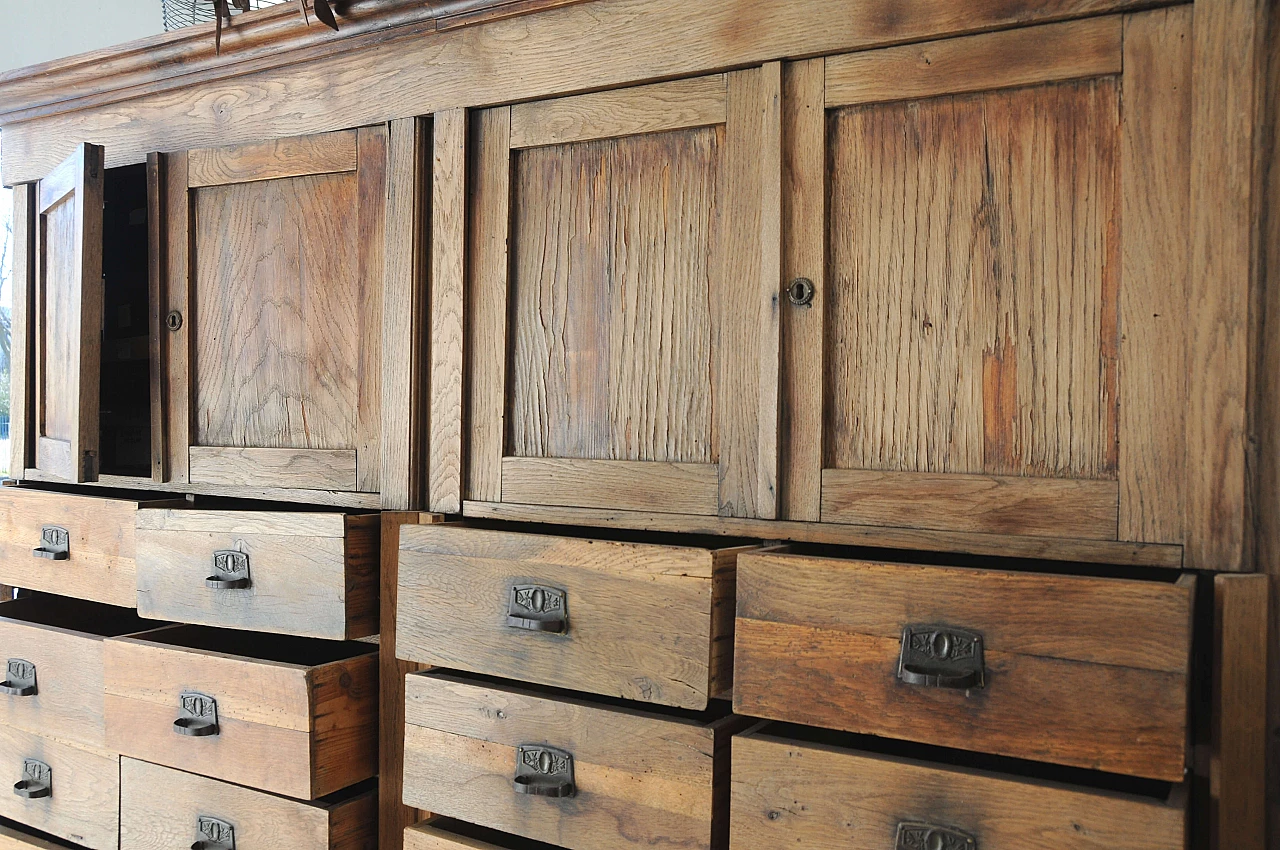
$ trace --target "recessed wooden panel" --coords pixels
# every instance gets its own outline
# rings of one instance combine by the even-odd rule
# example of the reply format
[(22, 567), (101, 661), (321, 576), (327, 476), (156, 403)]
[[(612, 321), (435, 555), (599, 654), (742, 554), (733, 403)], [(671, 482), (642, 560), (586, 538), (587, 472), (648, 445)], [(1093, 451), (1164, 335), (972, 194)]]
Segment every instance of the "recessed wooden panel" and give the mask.
[(830, 191), (826, 435), (828, 468), (1104, 479), (1116, 477), (1117, 223), (1119, 89), (1115, 77), (1104, 78), (909, 102), (845, 108), (830, 112), (827, 143)]
[(359, 397), (360, 311), (357, 271), (357, 176), (350, 172), (193, 189), (195, 279), (193, 389), (195, 444), (207, 446), (340, 449), (355, 447)]
[(716, 201), (723, 126), (533, 149), (515, 154), (513, 227), (511, 365), (508, 453), (516, 456), (712, 463), (717, 459), (710, 359), (713, 328), (713, 257), (718, 211)]

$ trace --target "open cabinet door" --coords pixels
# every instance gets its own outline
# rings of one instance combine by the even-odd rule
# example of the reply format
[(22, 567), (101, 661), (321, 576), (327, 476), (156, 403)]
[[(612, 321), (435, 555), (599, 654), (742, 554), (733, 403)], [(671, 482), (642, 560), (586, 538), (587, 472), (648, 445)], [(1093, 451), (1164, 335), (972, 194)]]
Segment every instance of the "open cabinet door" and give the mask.
[(102, 254), (104, 148), (82, 143), (75, 152), (39, 183), (36, 207), (36, 248), (37, 270), (34, 325), (34, 467), (42, 474), (71, 482), (98, 480), (99, 398), (102, 311), (103, 307)]

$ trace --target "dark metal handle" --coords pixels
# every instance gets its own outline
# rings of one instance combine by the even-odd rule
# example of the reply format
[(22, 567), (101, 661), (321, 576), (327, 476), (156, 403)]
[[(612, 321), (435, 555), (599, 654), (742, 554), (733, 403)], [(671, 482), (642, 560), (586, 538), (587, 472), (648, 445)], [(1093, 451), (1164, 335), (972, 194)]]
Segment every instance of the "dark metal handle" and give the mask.
[(570, 753), (552, 747), (537, 745), (524, 745), (517, 748), (517, 763), (513, 786), (516, 793), (553, 798), (566, 798), (575, 796), (576, 788), (574, 777), (573, 757)]
[(243, 589), (251, 586), (250, 567), (248, 554), (235, 550), (220, 550), (213, 553), (213, 565), (214, 573), (205, 579), (205, 586), (214, 589)]
[(6, 679), (0, 683), (0, 692), (9, 695), (23, 697), (32, 696), (38, 694), (36, 666), (31, 662), (18, 658), (9, 658), (6, 664)]
[(547, 585), (513, 585), (510, 592), (507, 627), (531, 631), (564, 634), (568, 627), (567, 592)]
[(895, 850), (977, 850), (978, 846), (975, 837), (958, 829), (921, 822), (899, 822)]
[(216, 700), (208, 695), (197, 692), (183, 692), (180, 696), (180, 716), (172, 723), (175, 733), (192, 737), (205, 737), (218, 735), (220, 731), (218, 721)]
[(217, 818), (206, 816), (197, 816), (197, 839), (191, 846), (192, 850), (235, 850), (234, 826), (226, 821)]
[(903, 631), (898, 676), (904, 683), (917, 686), (965, 690), (985, 687), (985, 667), (982, 635), (976, 632), (934, 624), (924, 625), (907, 625)]
[(38, 799), (52, 796), (52, 768), (47, 764), (35, 759), (24, 759), (22, 779), (13, 785), (14, 794), (25, 799)]
[(40, 545), (32, 550), (32, 556), (52, 560), (69, 560), (69, 532), (65, 528), (54, 525), (44, 525), (41, 529), (41, 538)]

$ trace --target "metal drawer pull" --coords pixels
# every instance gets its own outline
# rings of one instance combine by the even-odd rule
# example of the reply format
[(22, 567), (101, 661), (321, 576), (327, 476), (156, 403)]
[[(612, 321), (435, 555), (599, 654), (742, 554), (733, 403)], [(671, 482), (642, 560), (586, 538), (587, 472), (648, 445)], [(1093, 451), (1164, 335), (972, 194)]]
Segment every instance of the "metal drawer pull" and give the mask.
[(973, 836), (956, 829), (918, 822), (901, 822), (898, 826), (896, 850), (977, 850), (978, 845)]
[(52, 796), (52, 771), (50, 765), (34, 759), (23, 759), (23, 778), (13, 786), (15, 795), (27, 799), (38, 799)]
[(205, 583), (207, 587), (215, 589), (243, 589), (251, 586), (248, 554), (234, 550), (220, 550), (213, 553), (213, 562), (214, 574), (207, 577)]
[(235, 850), (234, 828), (230, 823), (217, 818), (206, 816), (197, 816), (197, 839), (191, 846), (191, 850)]
[(534, 631), (564, 634), (568, 627), (567, 594), (563, 590), (541, 585), (516, 585), (511, 588), (507, 623), (508, 627)]
[(573, 757), (570, 753), (547, 746), (526, 745), (518, 747), (516, 773), (513, 783), (516, 793), (555, 798), (575, 797), (576, 787), (574, 781)]
[(69, 560), (69, 533), (65, 528), (54, 525), (44, 525), (41, 529), (41, 545), (33, 549), (32, 556), (52, 560)]
[(22, 697), (32, 696), (38, 694), (36, 674), (36, 666), (32, 663), (23, 659), (11, 658), (7, 660), (6, 671), (6, 679), (0, 683), (0, 693)]
[(903, 631), (898, 676), (901, 681), (913, 685), (964, 690), (985, 687), (985, 671), (982, 636), (978, 633), (939, 625), (907, 625)]
[(195, 737), (215, 736), (219, 734), (216, 700), (212, 697), (198, 692), (182, 692), (180, 696), (180, 717), (173, 722), (174, 731), (178, 734)]

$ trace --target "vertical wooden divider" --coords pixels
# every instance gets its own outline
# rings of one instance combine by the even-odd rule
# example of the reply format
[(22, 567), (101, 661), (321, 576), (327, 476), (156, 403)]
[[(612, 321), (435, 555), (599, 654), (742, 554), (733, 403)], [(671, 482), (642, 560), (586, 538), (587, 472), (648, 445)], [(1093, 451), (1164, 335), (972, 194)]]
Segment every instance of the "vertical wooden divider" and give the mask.
[(32, 425), (31, 376), (33, 372), (31, 360), (34, 336), (34, 254), (35, 184), (19, 184), (13, 188), (11, 282), (12, 290), (11, 339), (22, 342), (11, 349), (11, 418), (9, 475), (14, 478), (22, 478), (28, 462), (28, 438)]

